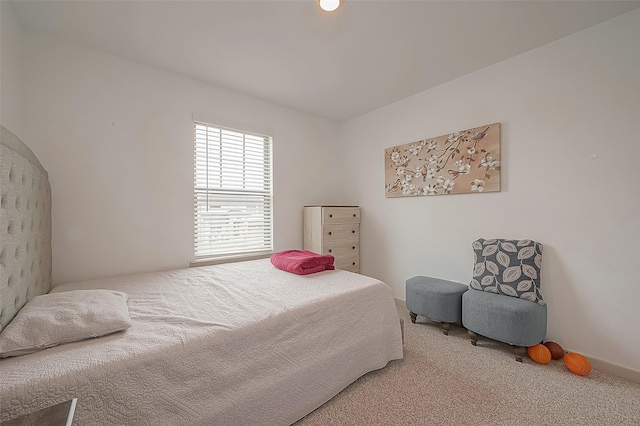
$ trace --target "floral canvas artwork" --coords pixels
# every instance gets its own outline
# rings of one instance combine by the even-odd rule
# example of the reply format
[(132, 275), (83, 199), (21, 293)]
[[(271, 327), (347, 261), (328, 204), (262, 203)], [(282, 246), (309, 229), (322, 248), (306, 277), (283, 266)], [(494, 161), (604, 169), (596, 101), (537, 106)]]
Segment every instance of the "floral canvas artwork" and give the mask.
[(443, 195), (469, 193), (500, 192), (500, 123), (495, 123), (385, 149), (385, 196), (390, 197)]

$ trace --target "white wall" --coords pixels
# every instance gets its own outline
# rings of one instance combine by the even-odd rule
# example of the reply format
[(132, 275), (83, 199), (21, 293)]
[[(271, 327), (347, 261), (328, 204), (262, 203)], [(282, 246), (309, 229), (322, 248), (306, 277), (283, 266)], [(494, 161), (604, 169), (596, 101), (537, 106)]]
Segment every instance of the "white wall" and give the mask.
[(328, 165), (337, 136), (337, 125), (305, 114), (62, 41), (24, 31), (23, 49), (24, 67), (24, 117), (26, 128), (21, 136), (37, 155), (49, 173), (53, 197), (53, 285), (70, 281), (186, 267), (193, 258), (193, 112), (220, 118), (215, 124), (269, 132), (274, 138), (274, 244), (276, 250), (302, 248), (302, 205), (336, 200)]
[[(555, 340), (570, 350), (640, 372), (640, 337), (638, 296), (640, 277), (640, 181), (637, 176), (640, 149), (640, 9), (604, 23), (342, 124), (339, 131), (349, 192), (355, 194), (351, 202), (362, 205), (362, 272), (380, 278), (392, 286), (396, 297), (405, 299), (405, 279), (415, 275), (426, 275), (469, 283), (472, 270), (472, 241), (480, 237), (531, 238), (544, 244), (542, 287), (548, 306), (548, 340)], [(384, 148), (495, 122), (502, 122), (502, 192), (496, 193), (389, 199), (384, 198)]]
[(0, 2), (0, 50), (1, 54), (0, 61), (0, 122), (15, 134), (20, 136), (23, 129), (22, 122), (21, 105), (22, 101), (21, 92), (22, 86), (21, 57), (20, 53), (21, 45), (21, 29), (8, 3), (6, 2)]
[[(238, 125), (271, 130), (275, 138), (275, 250), (302, 247), (301, 205), (319, 203), (356, 203), (362, 205), (362, 271), (390, 283), (397, 298), (404, 298), (404, 280), (414, 275), (429, 275), (467, 283), (471, 276), (471, 241), (479, 237), (534, 238), (545, 245), (542, 287), (549, 306), (548, 339), (559, 341), (566, 348), (640, 372), (637, 292), (640, 273), (640, 184), (634, 173), (640, 153), (640, 52), (634, 41), (640, 39), (640, 11), (636, 11), (358, 118), (337, 126), (324, 120), (78, 46), (20, 30), (7, 5), (2, 3), (1, 122), (28, 143), (50, 173), (53, 195), (54, 283), (183, 267), (192, 259), (192, 111), (221, 118), (221, 125)], [(497, 121), (502, 123), (502, 189), (501, 193), (393, 199), (384, 199), (383, 148)]]

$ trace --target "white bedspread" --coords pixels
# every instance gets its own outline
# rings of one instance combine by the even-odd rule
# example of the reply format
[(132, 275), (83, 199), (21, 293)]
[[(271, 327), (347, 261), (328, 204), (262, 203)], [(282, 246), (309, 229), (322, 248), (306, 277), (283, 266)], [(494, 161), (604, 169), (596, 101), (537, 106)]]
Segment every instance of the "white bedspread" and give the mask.
[(387, 285), (373, 278), (338, 270), (300, 276), (278, 270), (264, 259), (253, 261), (61, 285), (51, 291), (105, 288), (127, 292), (133, 325), (127, 331), (96, 339), (63, 345), (32, 354), (0, 361), (1, 421), (76, 397), (78, 401), (74, 425), (289, 425), (327, 401), (360, 376), (403, 356), (399, 320), (391, 291)]

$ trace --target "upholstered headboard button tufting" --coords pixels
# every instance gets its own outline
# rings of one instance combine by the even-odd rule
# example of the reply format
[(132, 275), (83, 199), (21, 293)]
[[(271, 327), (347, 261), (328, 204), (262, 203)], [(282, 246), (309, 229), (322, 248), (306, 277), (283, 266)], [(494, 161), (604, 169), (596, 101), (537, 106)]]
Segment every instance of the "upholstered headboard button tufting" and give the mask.
[(1, 241), (0, 262), (0, 331), (8, 324), (27, 301), (38, 295), (46, 293), (50, 290), (52, 262), (51, 241), (51, 191), (47, 173), (31, 150), (15, 135), (4, 127), (0, 126), (1, 151), (0, 156), (0, 233)]

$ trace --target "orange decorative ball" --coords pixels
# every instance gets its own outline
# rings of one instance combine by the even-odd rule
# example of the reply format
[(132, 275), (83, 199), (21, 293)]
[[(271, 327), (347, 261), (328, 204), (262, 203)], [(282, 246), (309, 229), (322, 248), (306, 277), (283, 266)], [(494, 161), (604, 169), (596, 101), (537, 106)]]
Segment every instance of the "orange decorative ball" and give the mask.
[(527, 348), (527, 352), (530, 358), (534, 361), (540, 364), (548, 364), (551, 359), (551, 354), (549, 350), (544, 344), (538, 344)]
[(588, 360), (582, 355), (573, 352), (569, 352), (564, 355), (564, 362), (567, 368), (573, 373), (577, 375), (584, 376), (588, 374), (591, 370), (591, 366)]
[(543, 343), (549, 350), (551, 354), (551, 358), (554, 360), (558, 360), (564, 357), (564, 349), (558, 343), (551, 341)]

